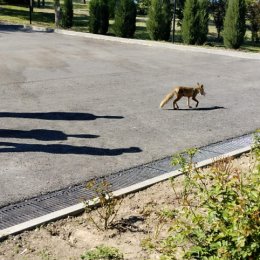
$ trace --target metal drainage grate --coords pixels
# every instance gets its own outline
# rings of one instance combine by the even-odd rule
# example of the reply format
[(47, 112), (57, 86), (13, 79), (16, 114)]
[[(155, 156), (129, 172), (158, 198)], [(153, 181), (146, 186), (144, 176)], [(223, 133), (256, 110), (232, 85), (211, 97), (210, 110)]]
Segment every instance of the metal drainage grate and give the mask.
[[(86, 189), (84, 183), (73, 187), (53, 192), (11, 205), (0, 208), (0, 230), (2, 230), (27, 221), (74, 205), (86, 200), (92, 199), (94, 194), (89, 190)], [(113, 191), (128, 187), (138, 183), (164, 174), (171, 171), (178, 169), (178, 167), (170, 166), (171, 156), (165, 158), (143, 165), (126, 170), (115, 173), (105, 177), (108, 182), (111, 183)], [(252, 144), (252, 137), (251, 133), (240, 137), (227, 140), (206, 146), (200, 148), (194, 159), (197, 162), (213, 158), (230, 152), (239, 149), (244, 148)]]

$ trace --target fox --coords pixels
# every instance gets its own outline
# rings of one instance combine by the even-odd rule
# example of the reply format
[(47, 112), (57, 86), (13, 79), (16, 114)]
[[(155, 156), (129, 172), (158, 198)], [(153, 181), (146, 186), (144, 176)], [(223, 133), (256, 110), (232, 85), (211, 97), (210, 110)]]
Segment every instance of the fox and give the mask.
[(173, 89), (170, 93), (166, 95), (164, 99), (162, 100), (160, 104), (160, 108), (163, 108), (165, 104), (169, 102), (175, 95), (176, 97), (176, 98), (173, 102), (173, 109), (179, 109), (179, 107), (177, 103), (183, 96), (188, 97), (188, 101), (187, 104), (189, 108), (193, 108), (190, 105), (190, 98), (192, 98), (196, 103), (196, 107), (198, 107), (199, 102), (196, 98), (196, 97), (199, 93), (204, 96), (206, 95), (203, 84), (201, 84), (197, 83), (197, 86), (193, 87), (178, 86)]

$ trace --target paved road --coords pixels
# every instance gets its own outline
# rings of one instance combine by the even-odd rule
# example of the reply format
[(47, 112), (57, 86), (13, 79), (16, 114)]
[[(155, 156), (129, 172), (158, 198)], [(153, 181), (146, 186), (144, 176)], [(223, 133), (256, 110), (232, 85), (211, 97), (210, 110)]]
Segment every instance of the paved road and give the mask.
[[(203, 145), (253, 131), (260, 127), (260, 73), (260, 59), (242, 58), (183, 50), (171, 49), (158, 46), (146, 46), (78, 37), (51, 33), (8, 31), (0, 31), (0, 97), (0, 206), (26, 198), (81, 182), (95, 176), (104, 175), (170, 155), (187, 147)], [(208, 96), (199, 98), (199, 109), (173, 111), (170, 104), (163, 110), (159, 109), (159, 104), (164, 95), (171, 90), (172, 86), (180, 84), (191, 85), (197, 82), (203, 82)], [(186, 100), (181, 100), (179, 104), (180, 108), (186, 108)]]

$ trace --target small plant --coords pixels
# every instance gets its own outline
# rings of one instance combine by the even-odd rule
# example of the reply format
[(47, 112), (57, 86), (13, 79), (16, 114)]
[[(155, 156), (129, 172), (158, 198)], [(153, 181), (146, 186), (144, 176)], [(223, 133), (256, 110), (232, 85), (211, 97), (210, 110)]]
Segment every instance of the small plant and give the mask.
[[(180, 164), (184, 174), (183, 189), (177, 196), (177, 201), (178, 205), (173, 212), (175, 216), (172, 222), (168, 237), (161, 243), (162, 260), (178, 259), (176, 257), (181, 255), (182, 259), (193, 260), (197, 259), (208, 260), (252, 260), (259, 259), (260, 255), (260, 191), (259, 146), (259, 136), (255, 143), (254, 149), (257, 163), (257, 167), (252, 171), (244, 174), (232, 166), (231, 159), (224, 159), (216, 162), (206, 174), (195, 168), (192, 159), (196, 150), (187, 150), (188, 158), (181, 154), (173, 158), (173, 164)], [(173, 188), (177, 187), (173, 178), (172, 182)]]
[[(89, 214), (89, 218), (96, 227), (100, 230), (107, 230), (113, 223), (118, 213), (118, 212), (123, 200), (119, 198), (114, 197), (114, 196), (111, 190), (111, 184), (105, 180), (103, 180), (99, 182), (95, 180), (92, 180), (87, 183), (86, 187), (93, 192), (95, 196), (95, 200), (98, 204), (95, 211), (92, 211), (93, 205), (93, 201), (90, 201), (86, 202), (86, 209)], [(96, 216), (93, 215), (96, 213)]]
[(84, 253), (81, 257), (81, 259), (86, 260), (122, 260), (124, 259), (123, 254), (116, 248), (102, 245), (100, 246), (99, 246), (94, 249), (88, 251)]

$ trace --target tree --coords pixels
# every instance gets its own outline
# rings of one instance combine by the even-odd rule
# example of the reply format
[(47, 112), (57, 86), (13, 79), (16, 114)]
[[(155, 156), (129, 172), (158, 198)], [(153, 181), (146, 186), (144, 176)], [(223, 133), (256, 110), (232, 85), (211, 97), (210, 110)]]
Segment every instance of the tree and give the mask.
[(184, 10), (184, 14), (182, 26), (182, 35), (184, 43), (189, 44), (202, 44), (206, 41), (208, 30), (208, 1), (206, 0), (186, 0)]
[(64, 0), (64, 4), (62, 12), (62, 27), (67, 28), (68, 28), (72, 27), (73, 23), (73, 4), (72, 0)]
[(208, 0), (200, 0), (199, 3), (199, 33), (197, 39), (197, 44), (203, 44), (207, 39), (208, 30), (209, 12), (209, 4)]
[(108, 1), (106, 0), (90, 0), (89, 5), (89, 28), (90, 32), (95, 33), (106, 34), (108, 30), (109, 24), (109, 12)]
[(238, 49), (241, 45), (243, 42), (246, 29), (245, 23), (245, 19), (246, 9), (245, 0), (229, 0), (224, 22), (224, 30), (223, 34), (224, 38), (224, 45), (229, 48), (231, 48)]
[(247, 17), (250, 23), (250, 25), (249, 27), (251, 31), (252, 35), (251, 40), (252, 38), (252, 42), (259, 42), (259, 38), (258, 34), (260, 30), (260, 1), (258, 0), (248, 0), (247, 7)]
[(169, 39), (171, 27), (172, 11), (171, 12), (170, 0), (152, 0), (151, 5), (149, 9), (148, 15), (147, 28), (151, 39), (156, 40), (163, 40), (168, 41)]
[(225, 13), (227, 2), (227, 0), (211, 0), (210, 6), (210, 10), (213, 16), (214, 21), (217, 31), (217, 38), (220, 39), (220, 34), (221, 30), (223, 30), (224, 21)]
[(115, 20), (113, 28), (115, 34), (120, 37), (131, 38), (133, 37), (136, 29), (136, 5), (133, 0), (119, 0), (119, 1), (116, 6), (115, 13)]

